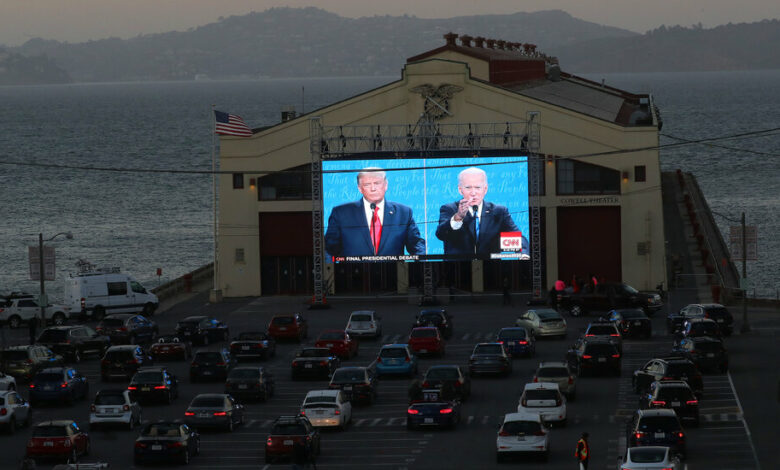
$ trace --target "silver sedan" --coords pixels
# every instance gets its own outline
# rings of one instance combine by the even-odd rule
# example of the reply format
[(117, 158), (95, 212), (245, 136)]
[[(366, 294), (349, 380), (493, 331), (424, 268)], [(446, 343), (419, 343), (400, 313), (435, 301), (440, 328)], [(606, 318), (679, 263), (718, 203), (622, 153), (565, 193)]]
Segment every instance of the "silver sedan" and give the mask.
[(565, 338), (567, 333), (567, 324), (565, 320), (556, 310), (549, 308), (537, 308), (533, 309), (529, 309), (516, 320), (516, 326), (526, 327), (530, 333), (536, 337), (555, 336)]

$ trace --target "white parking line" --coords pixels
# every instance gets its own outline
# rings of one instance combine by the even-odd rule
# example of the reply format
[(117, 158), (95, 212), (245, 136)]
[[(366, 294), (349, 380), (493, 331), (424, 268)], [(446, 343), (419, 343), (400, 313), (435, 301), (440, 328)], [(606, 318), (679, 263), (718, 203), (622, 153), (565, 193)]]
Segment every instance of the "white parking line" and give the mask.
[(742, 407), (736, 390), (733, 383), (730, 373), (727, 373), (727, 376), (739, 409), (742, 420), (743, 425), (746, 432), (755, 463), (758, 470), (761, 470), (761, 467), (752, 438), (752, 436), (746, 421), (744, 418), (744, 411)]

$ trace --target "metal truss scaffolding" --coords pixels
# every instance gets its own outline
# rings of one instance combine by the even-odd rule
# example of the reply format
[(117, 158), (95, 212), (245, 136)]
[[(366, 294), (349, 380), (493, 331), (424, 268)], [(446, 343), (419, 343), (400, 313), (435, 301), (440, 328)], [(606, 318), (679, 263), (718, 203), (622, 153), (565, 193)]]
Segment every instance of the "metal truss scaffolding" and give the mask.
[(531, 197), (529, 202), (531, 233), (532, 285), (534, 299), (541, 299), (544, 290), (542, 285), (543, 271), (543, 266), (541, 254), (541, 206), (540, 201), (542, 193), (542, 183), (545, 171), (543, 158), (540, 154), (540, 112), (531, 110), (528, 114), (527, 126), (529, 169), (529, 185)]
[[(462, 154), (469, 151), (475, 156), (516, 151), (522, 154), (531, 152), (538, 157), (539, 139), (538, 113), (528, 113), (532, 121), (522, 122), (463, 123), (448, 124), (422, 118), (415, 124), (391, 124), (324, 126), (320, 117), (310, 118), (310, 150), (311, 156), (314, 292), (312, 306), (325, 304), (325, 290), (323, 276), (323, 235), (322, 161), (364, 155), (388, 158), (393, 157), (424, 157), (430, 155)], [(539, 258), (539, 210), (537, 197), (531, 210), (532, 238), (532, 255), (535, 277), (537, 262), (541, 273), (541, 262)], [(432, 300), (434, 296), (432, 264), (426, 261), (424, 268), (423, 302)], [(529, 157), (529, 174), (535, 167)], [(541, 186), (537, 180), (533, 187), (538, 191)], [(542, 286), (540, 276), (537, 285)], [(534, 289), (537, 283), (534, 276)], [(532, 152), (531, 144), (536, 146)]]

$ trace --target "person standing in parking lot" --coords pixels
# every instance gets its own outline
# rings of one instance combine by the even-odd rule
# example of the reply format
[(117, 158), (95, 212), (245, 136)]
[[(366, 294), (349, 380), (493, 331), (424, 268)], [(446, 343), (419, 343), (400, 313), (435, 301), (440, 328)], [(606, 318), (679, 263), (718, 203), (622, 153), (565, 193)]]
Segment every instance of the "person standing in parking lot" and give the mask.
[(588, 439), (589, 435), (587, 432), (583, 432), (581, 438), (578, 440), (575, 455), (579, 463), (579, 470), (587, 470), (590, 455), (589, 452), (589, 446)]

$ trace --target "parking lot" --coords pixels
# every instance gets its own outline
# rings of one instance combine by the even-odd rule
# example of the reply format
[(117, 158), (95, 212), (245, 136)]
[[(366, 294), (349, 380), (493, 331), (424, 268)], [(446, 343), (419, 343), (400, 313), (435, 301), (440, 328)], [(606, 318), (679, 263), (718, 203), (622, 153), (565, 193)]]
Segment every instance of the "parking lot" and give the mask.
[[(568, 347), (592, 318), (567, 318), (570, 330), (566, 339), (538, 340), (535, 358), (515, 358), (511, 376), (504, 378), (473, 378), (471, 398), (463, 405), (461, 423), (453, 430), (428, 429), (409, 431), (404, 427), (410, 378), (381, 379), (375, 404), (354, 407), (352, 425), (345, 431), (322, 431), (322, 455), (317, 460), (317, 468), (387, 468), (391, 469), (444, 468), (505, 468), (513, 464), (495, 464), (495, 437), (505, 413), (516, 411), (522, 386), (530, 381), (538, 363), (543, 360), (562, 360)], [(614, 469), (625, 447), (624, 421), (637, 406), (638, 397), (631, 389), (631, 372), (653, 357), (669, 353), (672, 338), (665, 333), (663, 311), (653, 317), (654, 337), (648, 340), (625, 340), (621, 377), (580, 377), (576, 401), (568, 403), (568, 425), (551, 430), (551, 455), (547, 464), (527, 459), (516, 460), (513, 465), (531, 468), (569, 469), (576, 465), (573, 455), (576, 442), (583, 430), (591, 433), (591, 468)], [(274, 314), (301, 311), (310, 321), (309, 345), (324, 328), (343, 328), (351, 310), (373, 308), (383, 316), (383, 337), (378, 340), (361, 340), (358, 356), (342, 363), (346, 365), (366, 365), (373, 361), (382, 344), (405, 341), (419, 307), (396, 301), (371, 302), (343, 301), (327, 310), (307, 311), (304, 304), (287, 299), (258, 298), (207, 306), (198, 298), (155, 317), (161, 332), (171, 332), (177, 320), (191, 314), (212, 314), (229, 325), (231, 337), (242, 331), (263, 329)], [(290, 364), (300, 344), (292, 342), (280, 342), (275, 357), (261, 362), (276, 378), (276, 394), (266, 403), (248, 402), (245, 423), (233, 432), (202, 431), (201, 454), (190, 462), (191, 468), (288, 468), (290, 463), (264, 464), (264, 444), (274, 418), (297, 413), (307, 391), (327, 387), (327, 381), (291, 381)], [(701, 401), (702, 426), (687, 430), (689, 445), (688, 468), (751, 469), (758, 468), (752, 442), (729, 374), (704, 375), (704, 397)], [(476, 342), (491, 341), (501, 327), (512, 326), (524, 303), (515, 299), (515, 307), (500, 307), (498, 296), (447, 306), (453, 316), (454, 330), (445, 358), (421, 358), (420, 373), (435, 364), (466, 364)], [(223, 382), (189, 384), (187, 362), (163, 362), (180, 380), (180, 396), (170, 405), (145, 405), (142, 420), (182, 419), (186, 407), (196, 394), (224, 391)], [(107, 461), (115, 468), (131, 468), (136, 431), (118, 430), (91, 431), (92, 453), (85, 461)], [(70, 407), (52, 405), (34, 409), (34, 422), (49, 419), (74, 419), (84, 427), (88, 421), (90, 401), (81, 401)], [(24, 429), (11, 436), (0, 436), (7, 457), (0, 462), (1, 468), (17, 468), (31, 431)], [(90, 398), (101, 388), (125, 388), (126, 382), (100, 383), (99, 359), (89, 357), (76, 366), (90, 380)], [(5, 330), (10, 343), (24, 343), (26, 330)], [(208, 348), (227, 346), (223, 342)]]

